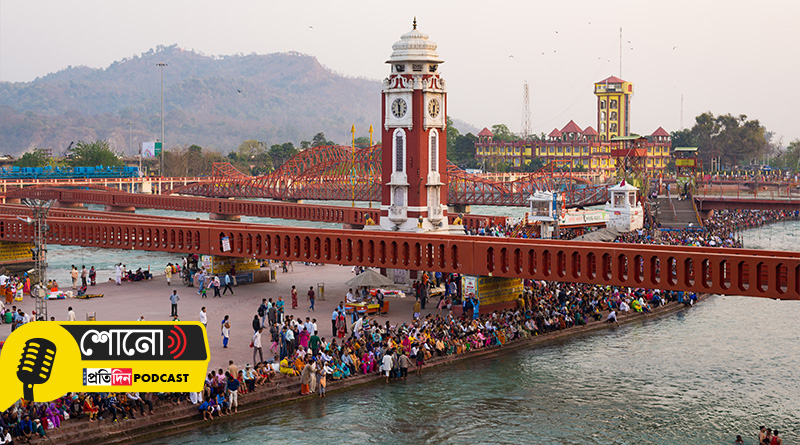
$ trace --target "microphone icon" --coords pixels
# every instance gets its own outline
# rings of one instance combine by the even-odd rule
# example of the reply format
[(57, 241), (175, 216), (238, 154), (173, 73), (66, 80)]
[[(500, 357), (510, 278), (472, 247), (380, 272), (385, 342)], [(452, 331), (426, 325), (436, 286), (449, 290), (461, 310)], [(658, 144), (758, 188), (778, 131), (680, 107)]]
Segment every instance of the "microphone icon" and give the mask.
[(23, 396), (26, 401), (34, 401), (33, 389), (33, 385), (47, 382), (50, 376), (56, 351), (56, 345), (52, 342), (46, 339), (40, 338), (32, 338), (26, 342), (18, 368), (17, 375), (18, 379), (23, 383)]

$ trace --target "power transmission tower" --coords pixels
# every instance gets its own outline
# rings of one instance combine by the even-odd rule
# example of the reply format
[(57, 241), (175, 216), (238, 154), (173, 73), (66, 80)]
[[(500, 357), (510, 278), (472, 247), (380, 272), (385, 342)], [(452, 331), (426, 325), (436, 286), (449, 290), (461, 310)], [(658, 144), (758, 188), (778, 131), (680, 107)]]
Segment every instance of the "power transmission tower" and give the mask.
[(45, 296), (47, 292), (47, 235), (49, 231), (49, 227), (46, 222), (48, 213), (55, 200), (42, 200), (29, 198), (25, 198), (21, 202), (28, 207), (31, 211), (33, 218), (27, 217), (25, 219), (18, 217), (34, 228), (33, 239), (34, 248), (32, 252), (35, 264), (35, 278), (33, 281), (34, 285), (30, 291), (35, 300), (36, 319), (48, 320), (47, 303)]
[(525, 81), (523, 87), (523, 100), (522, 123), (522, 136), (523, 140), (527, 140), (531, 133), (531, 115), (529, 93), (529, 86), (527, 81)]

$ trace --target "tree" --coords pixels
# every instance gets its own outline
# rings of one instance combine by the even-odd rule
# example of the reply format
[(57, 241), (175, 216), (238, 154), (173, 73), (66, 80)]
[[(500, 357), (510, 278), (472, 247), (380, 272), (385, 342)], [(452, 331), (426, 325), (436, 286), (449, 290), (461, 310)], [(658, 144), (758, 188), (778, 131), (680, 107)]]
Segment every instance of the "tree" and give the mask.
[(273, 162), (266, 143), (251, 139), (242, 142), (236, 151), (230, 153), (229, 157), (234, 165), (241, 171), (253, 175), (259, 175), (267, 173), (273, 170)]
[[(270, 147), (269, 154), (272, 160), (272, 163), (275, 168), (277, 168), (284, 164), (288, 159), (294, 156), (300, 152), (295, 148), (291, 142), (287, 142), (283, 144), (275, 144)], [(323, 133), (318, 133), (319, 136)]]
[(320, 133), (315, 134), (311, 142), (311, 147), (323, 146), (328, 145), (336, 145), (334, 142), (327, 140), (323, 132), (318, 132)]
[(370, 138), (367, 136), (361, 136), (355, 138), (355, 145), (358, 147), (369, 147), (370, 145)]
[(682, 129), (684, 130), (673, 131), (670, 136), (671, 138), (673, 148), (676, 147), (687, 147), (696, 146), (693, 138), (691, 129)]
[(252, 139), (246, 140), (241, 143), (236, 151), (237, 155), (237, 158), (248, 162), (266, 154), (269, 151), (265, 143)]
[(790, 142), (786, 149), (780, 153), (778, 157), (773, 161), (772, 166), (778, 168), (794, 171), (797, 171), (800, 163), (800, 138)]
[(122, 166), (123, 162), (115, 153), (111, 151), (108, 141), (104, 140), (98, 140), (94, 142), (88, 142), (80, 141), (72, 147), (68, 153), (70, 166)]
[(504, 141), (515, 141), (519, 139), (518, 137), (511, 132), (507, 125), (503, 124), (496, 124), (492, 126), (491, 130), (493, 134), (493, 140)]
[(452, 120), (449, 114), (446, 118), (446, 133), (447, 141), (448, 159), (450, 159), (450, 153), (455, 151), (455, 144), (457, 139), (460, 134), (459, 130), (455, 127)]
[(758, 160), (770, 151), (770, 146), (765, 128), (756, 120), (748, 120), (746, 115), (734, 116), (730, 114), (715, 116), (708, 111), (696, 117), (694, 126), (690, 129), (673, 132), (673, 147), (684, 146), (699, 146), (698, 155), (705, 164), (710, 165), (711, 158), (719, 158), (723, 166), (732, 168), (742, 164), (747, 164)]
[(504, 161), (502, 161), (495, 165), (495, 172), (504, 173), (506, 173), (510, 171), (513, 165), (509, 163)]
[(31, 151), (25, 152), (19, 159), (14, 162), (13, 166), (24, 167), (43, 167), (49, 165), (51, 161), (50, 157), (44, 149), (36, 148)]
[(475, 135), (469, 133), (465, 135), (457, 135), (452, 152), (448, 151), (448, 159), (452, 162), (459, 166), (463, 166), (467, 168), (476, 167), (478, 163), (475, 157), (475, 144), (478, 139)]
[(539, 157), (532, 157), (531, 162), (522, 166), (521, 171), (526, 172), (534, 172), (544, 167), (545, 163), (543, 159)]

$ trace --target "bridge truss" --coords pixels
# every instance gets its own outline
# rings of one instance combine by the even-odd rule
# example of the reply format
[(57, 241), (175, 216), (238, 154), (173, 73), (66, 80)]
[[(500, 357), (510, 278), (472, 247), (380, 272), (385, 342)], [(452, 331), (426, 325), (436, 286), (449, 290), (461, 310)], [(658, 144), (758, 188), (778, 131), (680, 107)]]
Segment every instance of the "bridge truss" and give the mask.
[[(321, 146), (308, 149), (291, 158), (274, 172), (268, 175), (254, 177), (243, 174), (229, 163), (215, 163), (211, 179), (175, 189), (170, 192), (176, 194), (217, 197), (269, 198), (283, 200), (334, 200), (381, 201), (381, 165), (380, 144), (371, 147), (354, 149), (343, 146)], [(549, 164), (538, 171), (523, 175), (515, 181), (500, 181), (469, 173), (449, 162), (447, 169), (449, 191), (447, 204), (527, 206), (527, 199), (535, 190), (557, 190), (565, 193), (568, 206), (602, 204), (608, 200), (608, 184), (595, 186), (560, 164)]]

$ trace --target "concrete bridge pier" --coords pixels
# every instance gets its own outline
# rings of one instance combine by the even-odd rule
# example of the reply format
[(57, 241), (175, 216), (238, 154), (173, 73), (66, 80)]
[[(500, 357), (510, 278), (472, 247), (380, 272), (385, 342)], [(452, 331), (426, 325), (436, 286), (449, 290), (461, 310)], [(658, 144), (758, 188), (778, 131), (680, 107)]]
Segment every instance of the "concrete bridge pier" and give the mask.
[(448, 204), (448, 214), (467, 214), (471, 213), (471, 205), (465, 204)]
[(209, 213), (209, 220), (216, 221), (241, 221), (241, 215), (233, 215), (214, 213)]
[(135, 213), (136, 208), (133, 206), (121, 206), (111, 205), (107, 205), (104, 207), (104, 211), (109, 212)]

